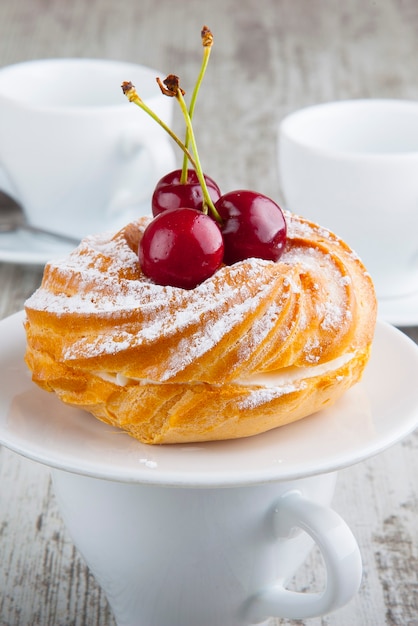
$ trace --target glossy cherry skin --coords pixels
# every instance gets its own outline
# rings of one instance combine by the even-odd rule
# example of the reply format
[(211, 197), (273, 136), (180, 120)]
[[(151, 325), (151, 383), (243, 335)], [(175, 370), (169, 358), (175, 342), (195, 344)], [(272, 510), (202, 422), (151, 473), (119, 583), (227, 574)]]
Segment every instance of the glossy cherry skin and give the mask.
[[(169, 209), (185, 207), (201, 210), (203, 201), (203, 193), (195, 171), (189, 168), (187, 183), (180, 183), (181, 174), (181, 170), (175, 170), (162, 177), (157, 184), (154, 190), (152, 198), (152, 214), (156, 216)], [(217, 184), (212, 178), (205, 176), (205, 179), (210, 197), (214, 203), (221, 195), (221, 192)]]
[(185, 208), (166, 210), (152, 220), (148, 225), (139, 244), (138, 256), (141, 267), (145, 275), (157, 284), (192, 289), (214, 274), (222, 263), (224, 247), (222, 235), (216, 222), (207, 215), (195, 209)]
[(279, 259), (284, 249), (287, 231), (285, 218), (281, 209), (273, 200), (259, 193), (246, 190), (240, 190), (226, 193), (216, 201), (215, 206), (223, 221), (221, 229), (224, 240), (224, 262), (230, 265), (241, 260), (252, 257), (275, 261)]

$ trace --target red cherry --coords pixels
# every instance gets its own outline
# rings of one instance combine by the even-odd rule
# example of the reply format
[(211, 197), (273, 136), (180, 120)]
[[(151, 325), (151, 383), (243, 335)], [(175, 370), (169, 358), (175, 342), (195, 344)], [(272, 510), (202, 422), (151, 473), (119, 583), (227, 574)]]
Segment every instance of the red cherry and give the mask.
[(158, 284), (188, 289), (192, 289), (215, 273), (222, 263), (224, 247), (222, 236), (219, 228), (215, 221), (200, 211), (188, 208), (180, 208), (165, 211), (153, 219), (148, 225), (140, 242), (138, 254), (141, 267), (145, 275)]
[[(181, 174), (181, 170), (175, 170), (167, 174), (160, 179), (155, 188), (152, 198), (152, 214), (156, 216), (169, 209), (185, 207), (197, 209), (201, 210), (203, 202), (203, 193), (195, 171), (189, 168), (187, 180), (184, 184), (180, 182)], [(205, 176), (205, 180), (207, 185), (209, 194), (214, 203), (221, 195), (221, 192), (217, 184), (212, 178)]]
[(225, 244), (224, 259), (225, 264), (231, 264), (244, 259), (252, 257), (275, 261), (279, 259), (283, 251), (286, 239), (286, 224), (284, 216), (279, 206), (268, 197), (256, 192), (244, 190), (230, 192), (222, 196), (215, 202), (215, 206), (223, 221), (221, 228)]

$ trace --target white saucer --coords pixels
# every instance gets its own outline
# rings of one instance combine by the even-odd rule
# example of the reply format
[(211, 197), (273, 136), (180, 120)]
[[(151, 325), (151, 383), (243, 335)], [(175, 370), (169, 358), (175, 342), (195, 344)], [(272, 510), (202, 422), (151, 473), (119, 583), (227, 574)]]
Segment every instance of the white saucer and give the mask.
[[(65, 256), (77, 246), (52, 236), (36, 233), (21, 229), (11, 232), (0, 232), (0, 262), (30, 265), (36, 265), (43, 266), (52, 259), (59, 258)], [(102, 222), (94, 231), (98, 233), (107, 231), (111, 232), (115, 232), (131, 221), (148, 212), (149, 201), (132, 206), (127, 207), (124, 211), (116, 215), (113, 219)]]
[(70, 252), (75, 246), (71, 244), (52, 237), (32, 233), (24, 230), (17, 230), (12, 232), (0, 233), (0, 262), (33, 265), (44, 265), (50, 259), (63, 256)]
[[(72, 250), (75, 246), (48, 236), (35, 234), (22, 230), (9, 233), (0, 233), (0, 262), (43, 266), (51, 259), (64, 256)], [(379, 304), (379, 318), (396, 326), (413, 326), (418, 325), (418, 290), (415, 294), (394, 299), (380, 299)], [(115, 230), (139, 215), (146, 214), (143, 208), (134, 214), (127, 216), (125, 221), (108, 227), (106, 230)]]
[(392, 324), (399, 327), (414, 326), (418, 326), (418, 290), (416, 293), (406, 296), (395, 298), (387, 298), (379, 300), (379, 317)]
[(248, 439), (201, 444), (154, 446), (142, 444), (124, 433), (97, 420), (87, 413), (64, 405), (54, 395), (43, 391), (33, 384), (23, 360), (25, 345), (25, 334), (22, 324), (24, 313), (18, 313), (0, 322), (0, 366), (1, 378), (0, 401), (0, 443), (25, 456), (50, 466), (85, 475), (113, 480), (179, 486), (229, 486), (295, 479), (336, 470), (358, 462), (379, 452), (398, 441), (414, 430), (418, 423), (418, 346), (400, 331), (382, 322), (378, 322), (371, 360), (362, 381), (345, 395), (334, 407), (288, 426)]

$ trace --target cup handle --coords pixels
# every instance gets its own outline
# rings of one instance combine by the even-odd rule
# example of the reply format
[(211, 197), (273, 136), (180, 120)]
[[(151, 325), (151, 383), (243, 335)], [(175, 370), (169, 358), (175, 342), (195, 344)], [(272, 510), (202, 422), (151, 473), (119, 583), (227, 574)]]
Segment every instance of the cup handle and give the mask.
[(148, 152), (152, 162), (153, 173), (159, 178), (173, 168), (175, 163), (174, 151), (168, 138), (157, 139), (153, 136), (149, 137), (140, 132), (135, 130), (123, 135), (121, 139), (120, 147), (123, 158), (128, 161), (136, 156), (140, 150), (145, 150)]
[(0, 160), (0, 191), (14, 198), (16, 197), (16, 192), (14, 188), (13, 184), (7, 172), (4, 170)]
[(126, 209), (126, 207), (133, 204), (137, 206), (149, 198), (152, 193), (148, 185), (144, 185), (144, 190), (142, 195), (136, 191), (134, 197), (130, 189), (130, 177), (135, 175), (130, 169), (130, 165), (141, 150), (146, 152), (150, 161), (150, 170), (149, 177), (157, 182), (163, 175), (175, 168), (175, 153), (167, 138), (157, 139), (154, 137), (148, 137), (139, 132), (132, 131), (121, 136), (118, 146), (118, 152), (119, 156), (127, 166), (126, 173), (126, 179), (121, 180), (119, 185), (115, 190), (109, 202), (108, 211), (108, 215), (116, 215)]
[(249, 616), (255, 624), (272, 617), (278, 617), (292, 619), (302, 619), (315, 617), (332, 612), (348, 603), (357, 592), (360, 586), (362, 575), (362, 562), (358, 545), (349, 527), (335, 511), (310, 500), (297, 491), (292, 491), (283, 495), (274, 508), (273, 517), (274, 533), (277, 538), (290, 537), (294, 527), (298, 527), (310, 535), (320, 549), (326, 569), (326, 586), (322, 592), (309, 593), (287, 590), (284, 586), (284, 581), (278, 581), (272, 586), (262, 590), (250, 600), (248, 607)]

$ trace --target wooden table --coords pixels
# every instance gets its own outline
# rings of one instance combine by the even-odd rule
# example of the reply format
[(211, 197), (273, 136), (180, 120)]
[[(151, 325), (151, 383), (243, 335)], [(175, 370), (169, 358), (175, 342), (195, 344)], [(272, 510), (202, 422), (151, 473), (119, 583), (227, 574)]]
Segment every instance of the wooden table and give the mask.
[[(174, 2), (170, 0), (74, 0), (65, 3), (59, 0), (2, 0), (0, 7), (0, 66), (33, 58), (74, 56), (111, 58), (138, 62), (181, 75), (183, 86), (192, 85), (200, 63), (199, 32), (205, 22), (215, 33), (215, 45), (196, 116), (196, 132), (205, 169), (225, 188), (251, 187), (281, 200), (276, 164), (276, 131), (278, 121), (289, 111), (317, 102), (354, 97), (393, 97), (418, 99), (418, 3), (414, 0), (379, 0), (375, 2), (326, 0), (223, 0)], [(115, 625), (104, 596), (74, 548), (59, 516), (47, 469), (0, 448), (0, 626), (108, 626)], [(360, 592), (350, 604), (331, 616), (292, 623), (309, 625), (348, 626), (418, 625), (418, 434), (413, 434), (387, 451), (367, 461), (340, 472), (334, 505), (357, 536), (364, 562), (364, 579)], [(0, 268), (0, 318), (19, 310), (41, 279), (42, 268), (1, 263)], [(315, 572), (321, 564), (315, 552), (299, 576), (299, 586), (316, 587)], [(418, 342), (418, 328), (402, 329)]]

